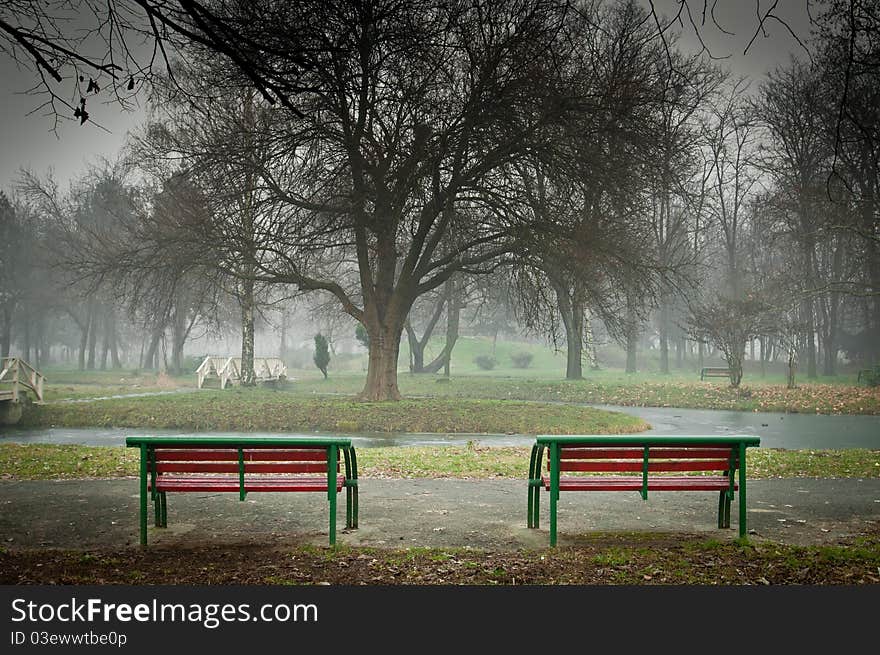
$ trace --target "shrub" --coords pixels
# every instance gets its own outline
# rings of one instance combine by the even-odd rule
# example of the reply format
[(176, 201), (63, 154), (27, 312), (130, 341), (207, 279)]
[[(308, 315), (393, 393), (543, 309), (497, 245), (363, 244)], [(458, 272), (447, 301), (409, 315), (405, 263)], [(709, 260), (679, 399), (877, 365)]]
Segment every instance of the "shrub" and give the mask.
[(526, 369), (531, 365), (533, 358), (533, 353), (523, 351), (521, 352), (516, 352), (511, 354), (511, 358), (514, 368)]
[(327, 378), (327, 370), (330, 360), (329, 345), (327, 339), (321, 334), (319, 333), (314, 336), (315, 350), (313, 360), (316, 366), (322, 373), (325, 379)]
[(495, 366), (497, 362), (493, 356), (489, 355), (479, 355), (473, 360), (479, 368), (485, 370), (492, 370)]
[(180, 373), (183, 374), (190, 374), (195, 372), (205, 359), (205, 356), (191, 356), (183, 357)]

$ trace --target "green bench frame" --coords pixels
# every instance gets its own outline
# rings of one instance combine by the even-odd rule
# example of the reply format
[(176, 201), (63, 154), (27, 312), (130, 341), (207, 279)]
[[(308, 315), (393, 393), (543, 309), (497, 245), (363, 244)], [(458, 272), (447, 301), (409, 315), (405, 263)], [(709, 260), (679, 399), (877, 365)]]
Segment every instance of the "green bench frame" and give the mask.
[[(334, 545), (336, 541), (336, 518), (338, 478), (337, 469), (341, 453), (344, 459), (345, 471), (342, 487), (346, 489), (346, 527), (355, 529), (358, 523), (357, 464), (356, 455), (350, 439), (342, 438), (237, 437), (167, 437), (133, 436), (126, 439), (126, 446), (138, 448), (140, 452), (139, 483), (140, 495), (139, 511), (140, 541), (142, 546), (147, 546), (147, 531), (148, 499), (155, 503), (156, 527), (165, 527), (167, 523), (167, 509), (164, 491), (157, 491), (156, 476), (156, 450), (164, 448), (184, 450), (213, 449), (238, 450), (237, 461), (222, 468), (235, 468), (235, 473), (225, 473), (223, 482), (207, 481), (206, 485), (216, 484), (218, 491), (238, 491), (241, 502), (245, 500), (248, 488), (256, 480), (246, 474), (251, 461), (244, 455), (248, 448), (325, 450), (327, 454), (326, 465), (326, 487), (329, 504), (329, 544)], [(300, 488), (277, 490), (282, 493), (293, 491), (315, 491), (320, 489)], [(205, 478), (194, 475), (188, 482), (196, 483)], [(185, 492), (190, 490), (183, 488), (171, 490), (175, 492)], [(293, 484), (298, 480), (292, 477)]]
[[(719, 503), (719, 527), (729, 527), (729, 506), (734, 490), (734, 475), (738, 475), (739, 521), (739, 537), (745, 540), (747, 533), (746, 500), (746, 448), (760, 446), (760, 437), (748, 435), (724, 436), (680, 435), (661, 436), (639, 435), (542, 435), (537, 437), (531, 453), (528, 486), (528, 527), (537, 529), (539, 524), (540, 494), (544, 482), (542, 478), (542, 465), (543, 453), (547, 451), (550, 476), (549, 487), (550, 501), (550, 545), (555, 546), (557, 542), (557, 509), (560, 493), (560, 471), (561, 451), (566, 447), (634, 447), (643, 449), (643, 462), (641, 466), (641, 480), (634, 485), (631, 479), (625, 488), (604, 490), (637, 490), (645, 501), (653, 481), (662, 483), (663, 477), (652, 475), (649, 471), (650, 451), (653, 446), (691, 448), (724, 446), (737, 453), (737, 458), (732, 463), (736, 468), (723, 471), (729, 483), (728, 489), (721, 492)], [(589, 480), (600, 480), (599, 476), (593, 475)]]

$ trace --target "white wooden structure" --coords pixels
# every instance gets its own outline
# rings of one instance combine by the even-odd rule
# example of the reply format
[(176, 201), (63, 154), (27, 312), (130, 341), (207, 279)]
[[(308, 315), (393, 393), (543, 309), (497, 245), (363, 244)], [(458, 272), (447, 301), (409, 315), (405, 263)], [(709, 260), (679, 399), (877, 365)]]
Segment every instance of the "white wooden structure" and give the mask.
[(23, 394), (22, 388), (33, 392), (37, 402), (42, 403), (43, 399), (44, 376), (22, 359), (15, 357), (4, 357), (2, 361), (2, 368), (0, 368), (0, 384), (11, 383), (11, 388), (0, 388), (0, 401), (9, 400), (13, 402), (20, 402)]
[[(241, 357), (219, 357), (207, 356), (197, 370), (197, 386), (201, 389), (206, 379), (215, 377), (219, 379), (221, 389), (225, 389), (227, 384), (240, 383), (241, 377)], [(254, 371), (256, 381), (261, 382), (278, 380), (287, 377), (287, 368), (283, 361), (279, 358), (254, 357)]]

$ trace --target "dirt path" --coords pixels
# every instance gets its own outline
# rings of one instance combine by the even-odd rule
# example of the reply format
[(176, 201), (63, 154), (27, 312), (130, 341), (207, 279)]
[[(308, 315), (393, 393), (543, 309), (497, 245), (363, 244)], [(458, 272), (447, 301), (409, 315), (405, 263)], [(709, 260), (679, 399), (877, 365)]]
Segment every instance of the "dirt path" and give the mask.
[[(498, 552), (547, 547), (547, 497), (543, 493), (541, 530), (526, 528), (526, 488), (522, 481), (501, 480), (397, 479), (365, 479), (361, 481), (359, 530), (344, 531), (344, 495), (340, 497), (338, 520), (339, 544), (385, 548), (428, 547), (467, 547)], [(0, 481), (0, 538), (5, 549), (60, 548), (89, 549), (134, 546), (138, 543), (138, 506), (137, 481), (131, 480)], [(327, 545), (327, 502), (316, 494), (251, 494), (243, 504), (235, 494), (169, 494), (169, 528), (150, 528), (150, 544), (179, 546), (249, 542), (264, 544), (309, 543), (318, 546)], [(748, 488), (748, 516), (751, 539), (798, 545), (831, 544), (849, 540), (880, 526), (880, 479), (779, 479), (750, 481)], [(720, 540), (733, 540), (737, 537), (735, 504), (730, 531), (715, 528), (715, 494), (691, 493), (653, 493), (645, 503), (636, 493), (563, 493), (559, 515), (560, 546), (575, 542), (585, 535), (621, 531), (696, 534)]]

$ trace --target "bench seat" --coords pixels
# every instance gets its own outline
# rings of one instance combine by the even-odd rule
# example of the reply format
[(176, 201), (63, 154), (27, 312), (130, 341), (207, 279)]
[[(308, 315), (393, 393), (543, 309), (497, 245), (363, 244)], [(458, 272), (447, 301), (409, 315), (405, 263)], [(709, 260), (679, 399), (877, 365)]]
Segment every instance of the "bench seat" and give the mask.
[[(164, 474), (156, 477), (156, 492), (184, 491), (195, 492), (199, 491), (212, 492), (240, 492), (241, 488), (239, 478), (230, 476), (183, 476)], [(274, 477), (270, 476), (252, 477), (246, 476), (244, 482), (244, 492), (290, 492), (327, 491), (328, 487), (326, 477), (300, 477), (282, 476)], [(345, 480), (343, 476), (338, 476), (336, 482), (336, 491), (340, 492), (344, 488)], [(153, 491), (152, 484), (148, 484), (148, 490)]]
[[(560, 491), (643, 491), (643, 480), (641, 476), (598, 476), (594, 477), (576, 476), (560, 476)], [(686, 477), (674, 476), (667, 477), (653, 477), (648, 479), (647, 486), (648, 491), (727, 491), (731, 484), (727, 478), (690, 476)], [(548, 492), (552, 483), (548, 476), (542, 476), (542, 483)], [(739, 487), (734, 482), (734, 491)]]

